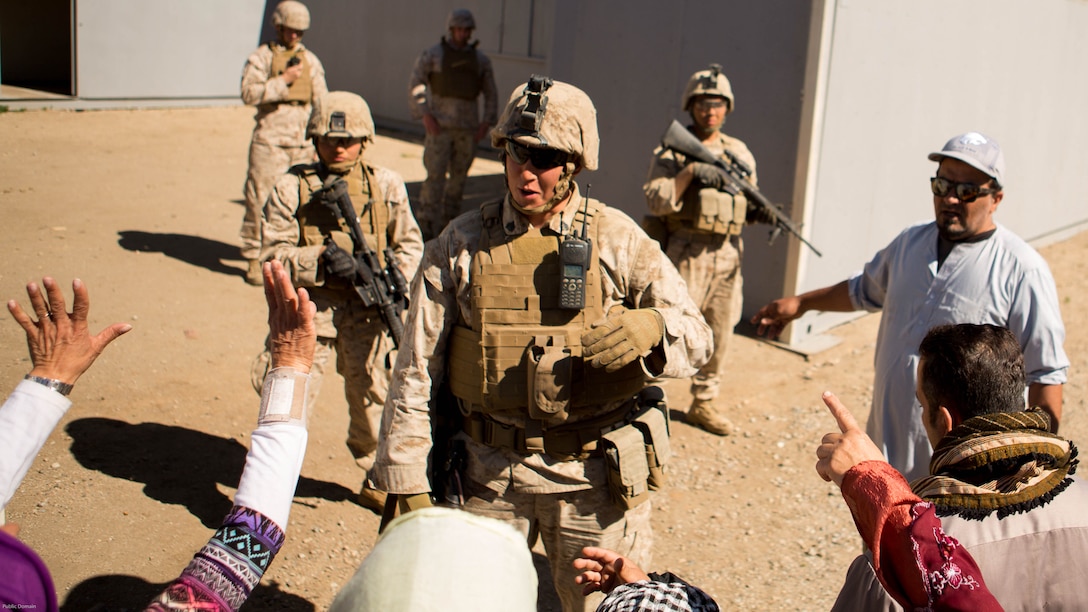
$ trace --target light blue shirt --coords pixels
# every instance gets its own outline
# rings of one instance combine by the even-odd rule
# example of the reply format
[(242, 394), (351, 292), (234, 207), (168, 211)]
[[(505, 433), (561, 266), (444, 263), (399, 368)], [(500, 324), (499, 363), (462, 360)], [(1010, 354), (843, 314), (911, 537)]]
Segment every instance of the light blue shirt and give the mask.
[(849, 280), (850, 298), (856, 310), (883, 311), (875, 352), (875, 373), (872, 408), (866, 431), (881, 446), (889, 462), (910, 480), (927, 475), (931, 448), (921, 420), (922, 409), (915, 397), (918, 348), (926, 333), (936, 325), (961, 323), (990, 324), (1008, 327), (1017, 338), (1024, 353), (1028, 383), (1064, 384), (1069, 361), (1063, 348), (1065, 334), (1054, 281), (1046, 261), (1024, 241), (1000, 224), (990, 238), (977, 242), (956, 244), (938, 271), (937, 262), (938, 231), (934, 221), (908, 227)]

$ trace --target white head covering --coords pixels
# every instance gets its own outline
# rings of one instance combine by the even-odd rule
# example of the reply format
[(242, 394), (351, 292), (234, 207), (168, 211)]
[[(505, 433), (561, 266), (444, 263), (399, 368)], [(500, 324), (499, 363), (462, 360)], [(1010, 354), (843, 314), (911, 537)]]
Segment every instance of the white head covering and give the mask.
[(537, 577), (525, 538), (515, 528), (496, 520), (446, 508), (430, 507), (411, 512), (398, 518), (390, 524), (353, 577), (339, 593), (329, 609), (330, 612), (425, 612), (429, 611), (458, 612), (536, 612)]

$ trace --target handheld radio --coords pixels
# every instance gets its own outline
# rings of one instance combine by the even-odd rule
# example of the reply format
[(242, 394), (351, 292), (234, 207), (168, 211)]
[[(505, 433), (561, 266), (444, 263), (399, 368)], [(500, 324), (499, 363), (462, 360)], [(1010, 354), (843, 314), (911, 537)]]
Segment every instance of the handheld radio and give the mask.
[(588, 210), (588, 196), (591, 185), (587, 184), (586, 192), (583, 198), (584, 208), (583, 221), (580, 237), (576, 237), (574, 231), (560, 243), (559, 254), (561, 272), (559, 292), (559, 307), (563, 309), (582, 310), (585, 306), (585, 285), (592, 252), (592, 243), (587, 238), (586, 218), (585, 214)]

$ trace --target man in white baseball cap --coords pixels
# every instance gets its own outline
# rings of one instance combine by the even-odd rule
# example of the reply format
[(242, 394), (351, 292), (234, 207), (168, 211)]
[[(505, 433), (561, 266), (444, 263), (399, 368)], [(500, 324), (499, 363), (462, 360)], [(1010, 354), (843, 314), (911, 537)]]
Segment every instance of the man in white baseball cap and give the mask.
[(1028, 244), (993, 219), (1003, 197), (1004, 157), (998, 142), (980, 132), (968, 132), (949, 139), (942, 149), (927, 156), (940, 165), (930, 183), (936, 220), (909, 227), (870, 260), (861, 272), (840, 283), (766, 304), (752, 319), (760, 331), (776, 337), (785, 325), (808, 311), (883, 311), (875, 352), (875, 373), (872, 408), (866, 432), (882, 449), (891, 464), (910, 480), (927, 475), (932, 450), (920, 417), (922, 409), (915, 395), (919, 343), (930, 329), (939, 325), (965, 323), (997, 325), (1011, 330), (1025, 353), (1029, 407), (1039, 407), (1049, 413), (1052, 432), (1056, 433), (1062, 412), (1062, 388), (1069, 362), (1063, 348), (1065, 334), (1054, 281), (1045, 260)]

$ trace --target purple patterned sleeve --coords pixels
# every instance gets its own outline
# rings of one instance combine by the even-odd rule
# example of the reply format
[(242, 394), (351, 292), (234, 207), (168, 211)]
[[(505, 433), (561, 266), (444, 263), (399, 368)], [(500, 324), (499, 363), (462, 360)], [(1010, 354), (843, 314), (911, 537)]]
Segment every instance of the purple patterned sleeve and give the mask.
[(284, 542), (284, 532), (278, 525), (257, 511), (241, 506), (234, 506), (224, 520), (223, 524), (183, 571), (146, 609), (156, 611), (187, 609), (237, 611), (247, 599), (260, 580)]

